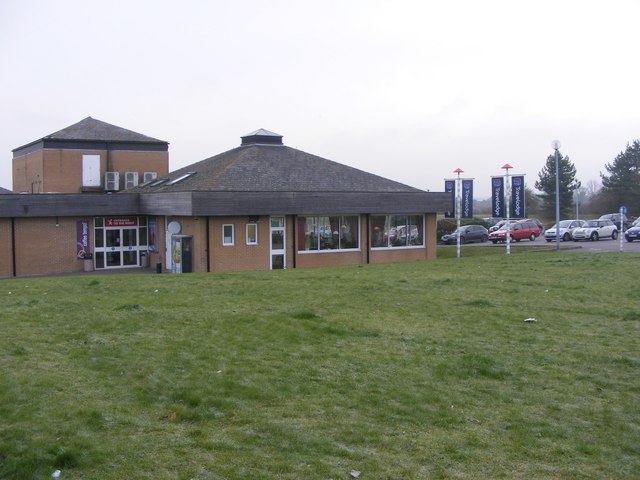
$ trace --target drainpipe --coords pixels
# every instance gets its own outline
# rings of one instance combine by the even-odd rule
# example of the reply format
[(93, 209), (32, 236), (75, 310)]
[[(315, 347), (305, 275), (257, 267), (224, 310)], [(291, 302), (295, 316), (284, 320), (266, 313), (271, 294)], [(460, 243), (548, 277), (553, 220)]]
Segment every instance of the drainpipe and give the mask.
[(16, 250), (15, 227), (15, 217), (11, 217), (11, 240), (12, 244), (11, 248), (12, 260), (12, 273), (13, 277), (17, 277), (16, 260)]
[(370, 214), (366, 214), (366, 222), (365, 220), (366, 228), (365, 236), (366, 244), (366, 264), (370, 264), (370, 251), (371, 247), (370, 242)]
[[(296, 244), (297, 222), (297, 215), (293, 215), (293, 230), (292, 234), (293, 246), (293, 250), (292, 254), (293, 260), (293, 269), (297, 268), (297, 251)], [(285, 223), (285, 229), (286, 227), (286, 221)]]
[(206, 269), (207, 273), (211, 272), (210, 251), (210, 217), (206, 215), (206, 227), (205, 240), (206, 244), (205, 248), (206, 254)]

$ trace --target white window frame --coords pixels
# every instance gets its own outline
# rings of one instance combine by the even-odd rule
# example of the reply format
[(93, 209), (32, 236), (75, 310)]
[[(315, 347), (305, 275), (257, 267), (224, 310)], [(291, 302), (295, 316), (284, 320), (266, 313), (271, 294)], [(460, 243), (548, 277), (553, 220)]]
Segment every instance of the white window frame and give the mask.
[[(250, 223), (246, 224), (246, 244), (249, 245), (257, 245), (258, 243), (258, 224), (256, 223)], [(249, 232), (252, 228), (255, 230), (254, 241), (251, 241), (250, 237)]]
[[(222, 227), (222, 245), (225, 246), (234, 246), (235, 242), (235, 233), (234, 224), (223, 224)], [(231, 229), (231, 241), (229, 242), (226, 241), (225, 233), (225, 229), (228, 227), (232, 228)]]

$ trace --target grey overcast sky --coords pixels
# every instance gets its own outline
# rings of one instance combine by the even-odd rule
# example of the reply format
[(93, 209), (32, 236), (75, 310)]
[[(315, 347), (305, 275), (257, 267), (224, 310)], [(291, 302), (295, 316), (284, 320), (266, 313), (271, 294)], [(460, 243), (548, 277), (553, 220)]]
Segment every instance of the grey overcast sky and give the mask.
[(490, 176), (502, 174), (501, 166), (509, 162), (532, 188), (556, 138), (562, 142), (561, 153), (570, 157), (583, 184), (599, 180), (599, 172), (640, 135), (640, 45), (639, 34), (640, 2), (619, 0), (451, 0), (239, 0), (209, 1), (119, 0), (99, 1), (49, 0), (0, 0), (0, 187), (11, 188), (11, 150), (68, 126), (88, 116), (170, 142), (171, 171), (240, 145), (240, 136), (262, 127), (283, 135), (286, 145), (426, 190), (442, 191), (444, 180), (459, 166), (465, 178), (475, 178), (476, 199), (490, 197)]

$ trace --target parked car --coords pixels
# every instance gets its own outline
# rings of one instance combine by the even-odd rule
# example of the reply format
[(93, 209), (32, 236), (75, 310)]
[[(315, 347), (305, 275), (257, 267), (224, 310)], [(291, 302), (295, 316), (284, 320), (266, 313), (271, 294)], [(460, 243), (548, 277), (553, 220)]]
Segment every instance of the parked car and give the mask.
[[(583, 220), (571, 219), (573, 220), (564, 220), (560, 221), (559, 236), (562, 241), (570, 241), (573, 237), (573, 231), (577, 228), (582, 226), (587, 222)], [(556, 240), (557, 227), (554, 223), (554, 225), (545, 231), (544, 235), (547, 242), (550, 242)]]
[[(460, 227), (460, 243), (463, 244), (471, 242), (486, 242), (488, 239), (488, 231), (483, 225), (466, 225)], [(443, 235), (441, 238), (442, 242), (446, 244), (457, 244), (458, 229), (450, 234)]]
[[(518, 242), (523, 239), (529, 238), (533, 242), (540, 234), (540, 230), (535, 221), (529, 220), (521, 220), (510, 224), (509, 230), (511, 240)], [(505, 225), (503, 228), (489, 233), (489, 239), (495, 244), (499, 242), (505, 242), (507, 237), (507, 230)]]
[(484, 217), (483, 220), (489, 228), (497, 224), (497, 223), (502, 221), (502, 219), (501, 218), (493, 217)]
[[(488, 229), (490, 233), (491, 232), (502, 229), (502, 228), (506, 228), (507, 220), (502, 219), (498, 221)], [(508, 222), (512, 224), (516, 222), (516, 220), (511, 218)]]
[(545, 227), (544, 226), (540, 220), (536, 218), (528, 218), (523, 220), (526, 220), (535, 222), (539, 229), (540, 233), (540, 235), (543, 235), (545, 231)]
[(609, 237), (615, 240), (619, 234), (616, 225), (611, 220), (607, 219), (602, 220), (598, 219), (599, 220), (589, 220), (581, 227), (574, 229), (573, 234), (573, 241), (587, 240), (596, 241), (603, 237), (605, 238)]
[(628, 219), (626, 215), (618, 213), (611, 213), (600, 216), (599, 220), (611, 220), (618, 229), (620, 226), (621, 217), (622, 217), (623, 231), (631, 227), (632, 222)]
[(635, 240), (640, 240), (640, 218), (634, 221), (631, 227), (627, 229), (624, 233), (625, 237), (628, 242), (632, 242)]

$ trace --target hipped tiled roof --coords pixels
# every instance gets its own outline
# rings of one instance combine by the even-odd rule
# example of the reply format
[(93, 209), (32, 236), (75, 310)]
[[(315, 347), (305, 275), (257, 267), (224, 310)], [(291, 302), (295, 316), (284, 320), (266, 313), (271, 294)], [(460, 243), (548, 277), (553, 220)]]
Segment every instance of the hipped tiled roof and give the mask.
[[(164, 183), (155, 181), (150, 184), (137, 187), (138, 191), (147, 192), (178, 192), (201, 191), (237, 192), (423, 192), (421, 190), (351, 167), (283, 145), (253, 144), (241, 146), (172, 172), (166, 176), (168, 180)], [(194, 174), (174, 184), (169, 184), (174, 180), (188, 173)]]
[(168, 144), (168, 142), (151, 137), (95, 119), (89, 116), (81, 121), (21, 147), (14, 149), (14, 152), (35, 143), (51, 141), (96, 142), (148, 143), (158, 144), (159, 143)]

